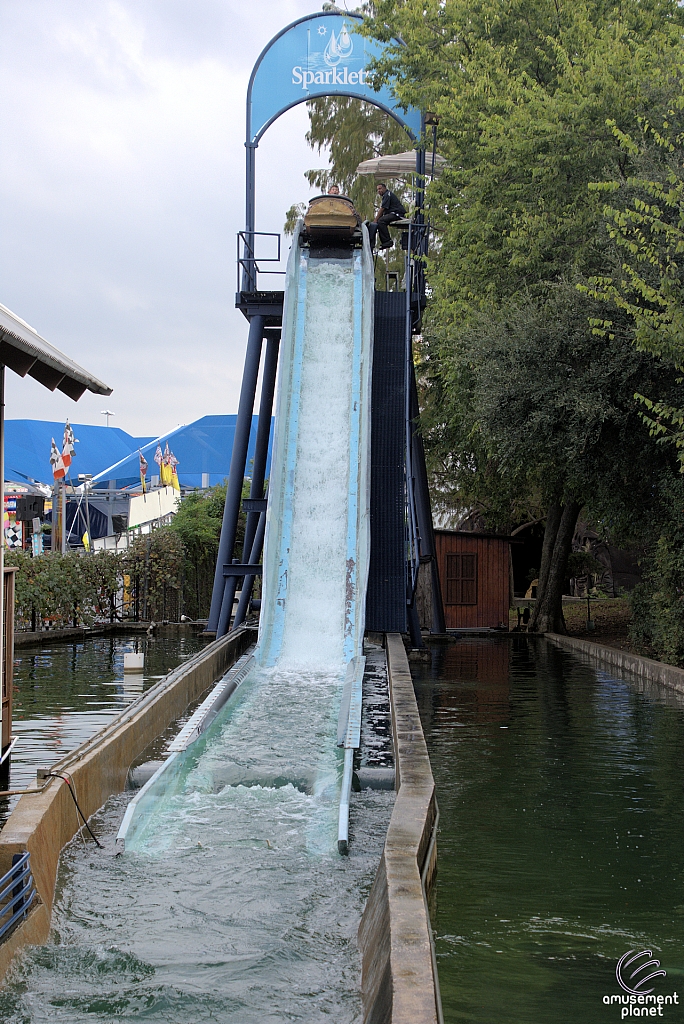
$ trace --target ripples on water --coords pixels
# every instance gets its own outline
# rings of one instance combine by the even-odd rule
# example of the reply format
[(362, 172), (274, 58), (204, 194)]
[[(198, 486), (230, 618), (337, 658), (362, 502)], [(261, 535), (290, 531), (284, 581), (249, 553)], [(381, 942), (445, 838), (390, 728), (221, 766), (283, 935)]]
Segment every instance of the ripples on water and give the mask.
[[(77, 643), (52, 642), (41, 645), (17, 648), (15, 652), (13, 731), (19, 738), (13, 752), (10, 783), (14, 789), (34, 783), (36, 767), (51, 765), (107, 724), (111, 718), (164, 675), (205, 646), (206, 641), (187, 630), (161, 630), (156, 637), (116, 635), (108, 637), (93, 637)], [(145, 672), (123, 674), (123, 654), (137, 650), (145, 655)], [(8, 809), (0, 809), (0, 825)]]
[(447, 1024), (464, 1021), (504, 1024), (564, 1024), (578, 1021), (604, 1024), (621, 1019), (619, 1008), (603, 1006), (602, 996), (620, 992), (615, 977), (616, 960), (629, 949), (653, 949), (668, 974), (655, 982), (655, 993), (680, 992), (680, 1006), (665, 1007), (663, 1017), (675, 1021), (684, 1019), (684, 724), (684, 697), (656, 687), (647, 689), (612, 677), (539, 640), (463, 639), (452, 645), (432, 648), (432, 664), (414, 667), (417, 694), (436, 781), (441, 814), (435, 904), (440, 980)]
[(114, 797), (94, 820), (107, 849), (72, 841), (61, 862), (52, 943), (25, 955), (13, 973), (9, 990), (0, 995), (0, 1015), (9, 1022), (145, 1020), (165, 1022), (234, 1021), (243, 1024), (291, 1021), (360, 1022), (360, 962), (355, 940), (358, 923), (376, 869), (391, 810), (393, 793), (364, 791), (353, 796), (351, 856), (342, 859), (336, 851), (337, 798), (341, 758), (334, 745), (340, 680), (330, 676), (258, 670), (194, 747), (162, 797), (146, 809), (123, 857), (114, 858), (114, 839), (127, 798)]

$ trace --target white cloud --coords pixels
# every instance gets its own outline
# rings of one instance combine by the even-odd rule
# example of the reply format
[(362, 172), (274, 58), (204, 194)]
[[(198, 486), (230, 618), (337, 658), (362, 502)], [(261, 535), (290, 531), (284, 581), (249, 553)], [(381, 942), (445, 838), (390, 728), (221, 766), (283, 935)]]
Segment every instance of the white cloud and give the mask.
[[(254, 61), (271, 36), (290, 21), (316, 9), (309, 0), (261, 0), (252, 6), (233, 0), (43, 0), (0, 0), (0, 105), (5, 123), (0, 183), (2, 301), (47, 338), (115, 389), (106, 400), (87, 394), (77, 403), (8, 372), (6, 415), (102, 422), (101, 408), (115, 409), (117, 425), (135, 434), (155, 434), (208, 413), (236, 411), (248, 324), (234, 308), (236, 232), (244, 226), (244, 115), (247, 81)], [(306, 111), (303, 105), (287, 113), (268, 131), (258, 150), (257, 228), (280, 231), (287, 207), (310, 194), (302, 172), (321, 161), (305, 147)]]

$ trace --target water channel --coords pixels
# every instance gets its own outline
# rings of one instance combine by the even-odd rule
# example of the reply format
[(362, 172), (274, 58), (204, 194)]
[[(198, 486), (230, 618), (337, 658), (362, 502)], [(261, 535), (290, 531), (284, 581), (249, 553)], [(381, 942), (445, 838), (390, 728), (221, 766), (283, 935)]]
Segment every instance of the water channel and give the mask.
[[(144, 634), (121, 634), (90, 637), (78, 642), (55, 641), (15, 648), (14, 665), (13, 732), (19, 738), (12, 754), (10, 788), (20, 788), (34, 783), (36, 767), (51, 765), (103, 727), (116, 714), (164, 675), (201, 649), (207, 641), (189, 629), (159, 627), (157, 634), (149, 638)], [(124, 654), (137, 651), (144, 654), (144, 673), (123, 673)], [(4, 824), (9, 808), (17, 802), (0, 804), (0, 825)]]
[(663, 1006), (663, 1019), (684, 1020), (684, 698), (672, 691), (619, 679), (537, 639), (503, 637), (432, 646), (430, 662), (412, 664), (417, 697), (438, 791), (440, 809), (439, 864), (433, 910), (445, 1021), (496, 1024), (607, 1024), (621, 1019), (620, 1007), (603, 1005), (603, 996), (620, 993), (615, 974), (616, 960), (629, 949), (652, 949), (668, 975), (653, 982), (655, 993), (680, 992), (680, 1005)]
[[(439, 868), (432, 906), (446, 1023), (558, 1024), (620, 1020), (619, 1006), (604, 1006), (603, 996), (616, 993), (615, 962), (628, 949), (652, 948), (668, 972), (655, 991), (684, 993), (684, 698), (667, 690), (620, 679), (532, 638), (499, 637), (433, 645), (427, 662), (411, 663), (440, 802)], [(392, 805), (391, 793), (367, 791), (353, 795), (351, 856), (340, 859), (335, 850), (335, 814), (324, 787), (336, 708), (331, 678), (278, 671), (246, 686), (196, 748), (181, 781), (128, 853), (116, 859), (113, 840), (130, 794), (115, 795), (93, 821), (105, 850), (77, 839), (62, 854), (51, 941), (20, 956), (0, 997), (0, 1019), (14, 1024), (131, 1021), (339, 1022), (357, 1024), (361, 1019), (356, 928), (376, 867)], [(87, 716), (80, 729), (128, 698), (112, 661), (110, 689), (88, 691), (82, 684), (53, 685), (31, 721), (61, 721), (65, 706)], [(22, 704), (36, 687), (42, 652), (19, 652), (31, 669), (17, 675)], [(664, 1018), (682, 1020), (682, 1003), (664, 1008)]]
[[(114, 796), (90, 822), (105, 849), (77, 837), (61, 855), (51, 939), (45, 946), (25, 951), (14, 964), (0, 998), (0, 1020), (10, 1022), (101, 1022), (143, 1020), (166, 1022), (234, 1021), (240, 1024), (289, 1021), (358, 1023), (362, 1020), (356, 930), (379, 859), (394, 798), (388, 791), (355, 793), (349, 857), (337, 853), (337, 798), (342, 757), (334, 746), (340, 695), (338, 676), (309, 670), (288, 671), (281, 668), (257, 672), (240, 688), (219, 717), (192, 750), (172, 788), (149, 813), (123, 856), (115, 857), (115, 836), (131, 793)], [(376, 732), (365, 717), (371, 744), (362, 754), (363, 763), (383, 765), (383, 755), (374, 745), (387, 739), (387, 701), (381, 694), (372, 701)], [(69, 690), (83, 690), (71, 679), (61, 700), (67, 704)], [(99, 705), (103, 694), (90, 694)]]

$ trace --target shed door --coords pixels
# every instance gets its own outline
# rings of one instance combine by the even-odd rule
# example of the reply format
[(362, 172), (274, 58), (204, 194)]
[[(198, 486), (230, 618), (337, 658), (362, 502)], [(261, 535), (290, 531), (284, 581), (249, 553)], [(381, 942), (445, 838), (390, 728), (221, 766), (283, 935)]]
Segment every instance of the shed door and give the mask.
[(453, 605), (477, 605), (477, 553), (448, 553), (446, 568), (446, 604)]

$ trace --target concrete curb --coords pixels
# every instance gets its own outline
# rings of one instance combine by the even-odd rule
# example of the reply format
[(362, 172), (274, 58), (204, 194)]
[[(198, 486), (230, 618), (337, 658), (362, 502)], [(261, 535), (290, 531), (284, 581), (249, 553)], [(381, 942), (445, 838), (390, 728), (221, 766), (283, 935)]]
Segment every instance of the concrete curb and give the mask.
[[(150, 622), (118, 622), (100, 624), (89, 627), (81, 626), (35, 631), (15, 631), (14, 638), (14, 648), (43, 644), (50, 644), (61, 642), (83, 641), (89, 638), (94, 637), (125, 635), (132, 633), (143, 635), (147, 633)], [(157, 624), (157, 634), (162, 636), (179, 631), (191, 632), (193, 626), (197, 627), (196, 623), (167, 623), (167, 625)]]
[(555, 646), (581, 653), (603, 664), (637, 676), (641, 680), (657, 683), (684, 693), (684, 670), (664, 663), (585, 640), (546, 632), (545, 637)]
[[(362, 956), (362, 989), (365, 1024), (438, 1024), (436, 982), (433, 970), (430, 923), (420, 873), (425, 871), (428, 886), (433, 875), (436, 861), (436, 845), (430, 843), (437, 812), (434, 782), (404, 645), (400, 634), (388, 634), (386, 640), (397, 783), (398, 789), (382, 856), (360, 925), (358, 938)], [(430, 865), (424, 864), (429, 851)]]
[[(95, 735), (60, 761), (51, 770), (67, 770), (75, 784), (79, 804), (88, 819), (110, 796), (124, 789), (129, 766), (164, 729), (183, 714), (188, 705), (208, 689), (244, 652), (257, 636), (253, 629), (243, 628), (212, 643), (161, 680)], [(65, 784), (56, 778), (41, 792), (23, 795), (0, 833), (0, 876), (9, 870), (13, 853), (31, 852), (31, 867), (41, 904), (0, 946), (0, 979), (6, 970), (13, 955), (22, 945), (42, 943), (48, 938), (60, 852), (76, 833), (77, 820), (73, 802)]]

